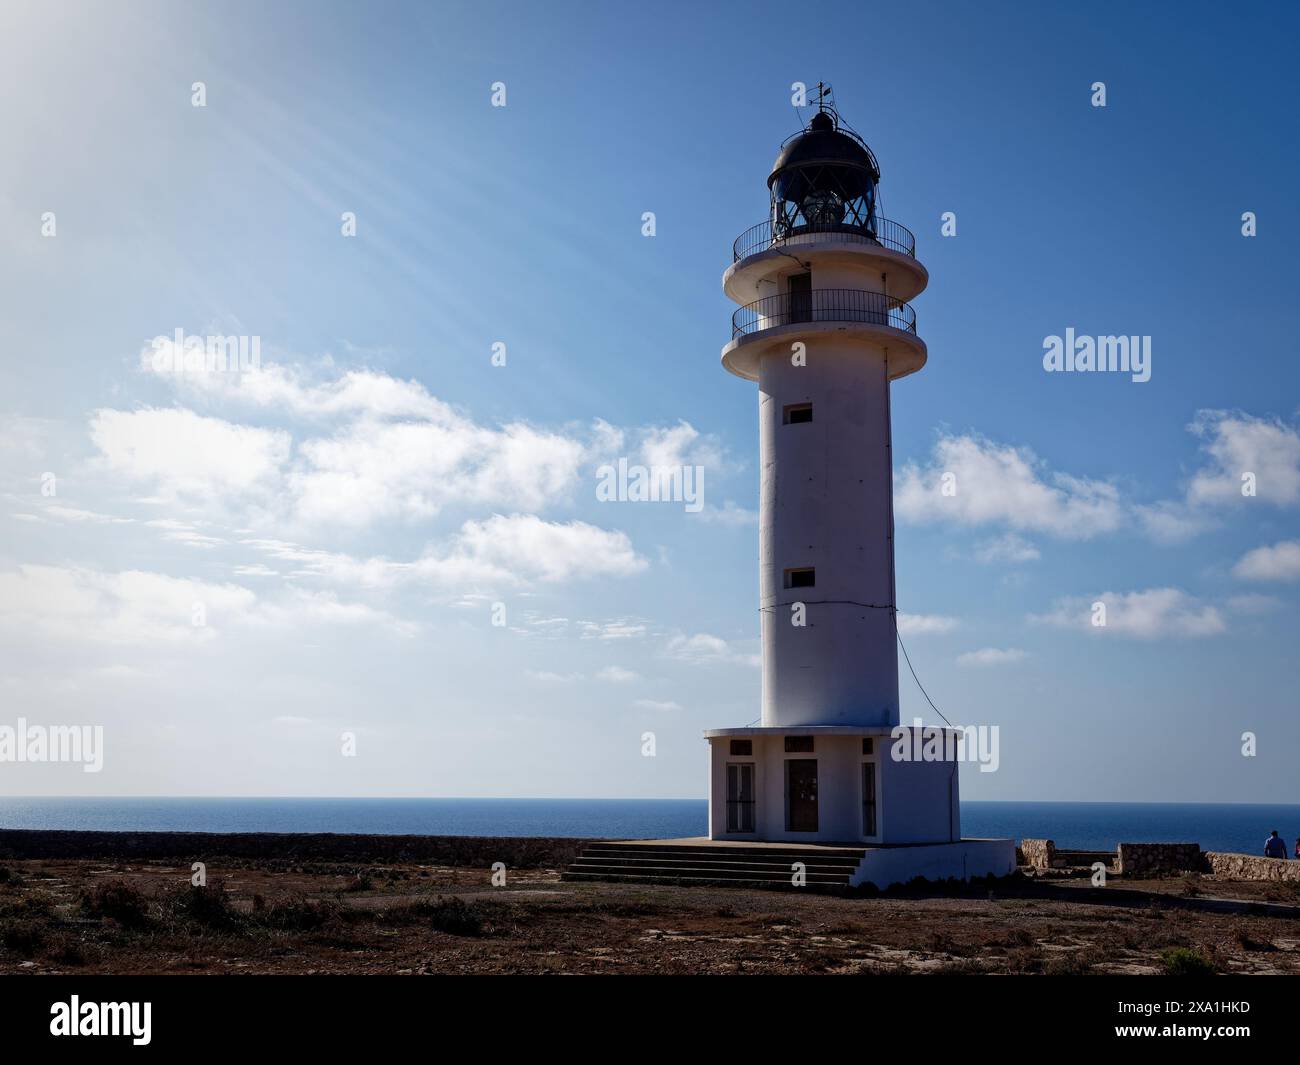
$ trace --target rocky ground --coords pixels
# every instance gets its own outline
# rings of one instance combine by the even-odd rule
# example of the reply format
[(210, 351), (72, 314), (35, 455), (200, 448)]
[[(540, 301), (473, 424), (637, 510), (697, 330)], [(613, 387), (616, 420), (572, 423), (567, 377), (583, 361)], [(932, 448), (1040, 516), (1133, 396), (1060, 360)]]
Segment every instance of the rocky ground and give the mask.
[(562, 882), (554, 869), (508, 870), (506, 887), (491, 887), (489, 869), (396, 863), (374, 866), (244, 860), (207, 866), (208, 887), (194, 889), (188, 865), (75, 859), (4, 859), (0, 861), (0, 972), (163, 973), (1044, 973), (1300, 973), (1300, 920), (1273, 916), (1216, 914), (1173, 908), (1159, 896), (1237, 896), (1300, 902), (1294, 888), (1282, 885), (1223, 885), (1202, 877), (1124, 885), (1152, 889), (1150, 898), (1130, 906), (1072, 900), (1070, 885), (1086, 886), (1087, 880), (1054, 884), (1055, 898), (1034, 897), (1043, 887), (1026, 879), (987, 888), (901, 897), (838, 897), (701, 886), (664, 887)]

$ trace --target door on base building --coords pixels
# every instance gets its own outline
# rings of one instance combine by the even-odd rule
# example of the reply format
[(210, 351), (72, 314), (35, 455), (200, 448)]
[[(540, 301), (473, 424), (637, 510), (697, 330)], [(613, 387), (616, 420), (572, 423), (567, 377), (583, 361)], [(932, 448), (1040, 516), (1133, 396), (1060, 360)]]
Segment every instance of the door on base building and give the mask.
[(791, 832), (802, 831), (814, 832), (818, 830), (817, 759), (791, 759), (786, 761), (786, 829)]
[(727, 763), (727, 833), (751, 833), (755, 831), (755, 767), (753, 763)]

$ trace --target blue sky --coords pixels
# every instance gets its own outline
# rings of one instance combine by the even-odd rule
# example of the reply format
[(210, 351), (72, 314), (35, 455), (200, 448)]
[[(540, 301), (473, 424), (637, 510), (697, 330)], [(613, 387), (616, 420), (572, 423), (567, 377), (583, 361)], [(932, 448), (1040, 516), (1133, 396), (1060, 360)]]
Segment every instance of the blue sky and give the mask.
[[(1294, 654), (1300, 570), (1296, 245), (1295, 16), (1276, 5), (824, 5), (792, 17), (789, 5), (77, 4), (10, 4), (0, 66), (3, 391), (0, 395), (0, 661), (4, 719), (105, 725), (105, 769), (4, 765), (0, 789), (10, 793), (702, 796), (706, 727), (747, 724), (758, 716), (756, 389), (720, 369), (732, 308), (719, 286), (736, 235), (766, 216), (765, 179), (780, 140), (798, 128), (790, 84), (825, 79), (882, 164), (882, 213), (913, 229), (932, 283), (915, 305), (930, 364), (894, 387), (898, 593), (908, 651), (930, 695), (952, 722), (1000, 726), (1000, 769), (962, 774), (966, 798), (1288, 802), (1300, 743)], [(596, 501), (597, 467), (620, 457), (704, 465), (706, 508)], [(1043, 372), (1043, 340), (1065, 332), (1151, 336), (1152, 380)], [(257, 335), (263, 363), (258, 375), (158, 375), (141, 360), (152, 336)], [(933, 489), (944, 471), (957, 472), (961, 503), (943, 502)], [(904, 716), (929, 710), (904, 669)], [(1087, 623), (1096, 600), (1111, 611), (1105, 632)], [(340, 756), (341, 732), (357, 734), (356, 757)], [(1242, 732), (1257, 733), (1257, 756), (1241, 756)], [(957, 236), (940, 236), (942, 213), (956, 213)], [(492, 83), (506, 83), (506, 107), (491, 107)], [(1240, 496), (1245, 471), (1257, 474), (1258, 495)]]

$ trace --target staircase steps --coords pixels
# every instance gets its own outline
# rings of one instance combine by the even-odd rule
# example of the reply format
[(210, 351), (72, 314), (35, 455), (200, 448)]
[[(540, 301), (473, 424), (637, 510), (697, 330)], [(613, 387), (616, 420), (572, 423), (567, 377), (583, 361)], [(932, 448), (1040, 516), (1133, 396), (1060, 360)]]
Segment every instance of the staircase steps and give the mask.
[[(851, 877), (865, 856), (866, 848), (848, 847), (809, 848), (733, 845), (629, 843), (611, 842), (589, 844), (562, 875), (565, 880), (600, 880), (616, 882), (674, 884), (691, 883), (814, 891), (847, 890)], [(792, 882), (794, 862), (803, 862), (806, 884), (797, 888)]]

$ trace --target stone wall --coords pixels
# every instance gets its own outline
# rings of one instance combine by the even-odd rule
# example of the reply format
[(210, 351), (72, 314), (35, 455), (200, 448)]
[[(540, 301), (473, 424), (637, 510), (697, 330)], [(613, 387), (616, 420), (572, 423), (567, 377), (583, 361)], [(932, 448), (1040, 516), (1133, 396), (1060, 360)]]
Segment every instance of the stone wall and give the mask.
[(1269, 858), (1232, 853), (1206, 852), (1204, 857), (1212, 874), (1225, 879), (1240, 880), (1263, 880), (1300, 881), (1300, 861)]
[(1126, 876), (1166, 875), (1189, 871), (1203, 871), (1205, 865), (1199, 843), (1119, 843), (1117, 871)]
[(1091, 866), (1098, 861), (1108, 866), (1113, 866), (1116, 861), (1116, 851), (1079, 850), (1058, 848), (1054, 851), (1053, 860), (1054, 865), (1061, 868)]
[(277, 833), (128, 832), (0, 829), (0, 859), (99, 859), (113, 861), (212, 861), (223, 858), (289, 867), (307, 862), (330, 862), (375, 864), (402, 863), (489, 867), (498, 860), (513, 868), (562, 868), (571, 862), (590, 840), (573, 838), (444, 836)]
[(1055, 845), (1052, 840), (1036, 839), (1022, 839), (1019, 850), (1022, 864), (1037, 869), (1047, 869), (1051, 868), (1055, 853)]

